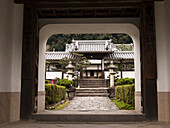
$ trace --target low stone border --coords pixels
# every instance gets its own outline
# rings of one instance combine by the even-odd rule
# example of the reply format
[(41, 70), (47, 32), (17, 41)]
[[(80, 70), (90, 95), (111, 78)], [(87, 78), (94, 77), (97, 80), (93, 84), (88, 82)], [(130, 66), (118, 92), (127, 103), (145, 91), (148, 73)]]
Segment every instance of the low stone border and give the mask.
[(55, 109), (55, 107), (66, 102), (67, 101), (69, 100), (67, 99), (65, 100), (63, 100), (49, 107), (44, 108), (47, 110), (51, 110)]

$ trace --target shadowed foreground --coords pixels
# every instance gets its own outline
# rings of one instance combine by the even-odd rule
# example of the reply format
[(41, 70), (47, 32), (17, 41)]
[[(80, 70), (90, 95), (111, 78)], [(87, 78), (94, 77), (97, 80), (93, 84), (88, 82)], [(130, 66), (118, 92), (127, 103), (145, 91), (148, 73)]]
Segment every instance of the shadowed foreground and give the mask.
[(62, 128), (60, 127), (65, 128), (96, 128), (142, 128), (140, 127), (147, 128), (170, 128), (170, 123), (166, 123), (152, 122), (139, 122), (125, 123), (127, 122), (120, 123), (116, 123), (116, 122), (112, 124), (112, 123), (81, 123), (75, 123), (77, 124), (71, 123), (67, 124), (67, 122), (63, 124), (61, 124), (57, 122), (48, 122), (28, 121), (20, 121), (18, 122), (10, 123), (0, 124), (0, 127), (3, 128)]

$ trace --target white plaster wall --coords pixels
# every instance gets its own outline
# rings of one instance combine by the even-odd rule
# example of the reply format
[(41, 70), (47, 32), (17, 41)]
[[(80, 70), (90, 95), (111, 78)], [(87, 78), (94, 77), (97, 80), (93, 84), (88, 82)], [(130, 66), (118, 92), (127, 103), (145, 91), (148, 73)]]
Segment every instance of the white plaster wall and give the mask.
[(39, 54), (39, 69), (40, 67), (39, 74), (39, 91), (43, 91), (45, 90), (44, 86), (45, 74), (45, 48), (47, 39), (51, 36), (55, 34), (79, 34), (84, 33), (82, 34), (95, 33), (125, 33), (132, 37), (134, 43), (135, 49), (135, 71), (136, 83), (135, 87), (136, 91), (140, 91), (141, 89), (140, 70), (140, 48), (139, 35), (139, 31), (137, 27), (131, 24), (113, 24), (109, 23), (105, 24), (104, 23), (92, 24), (80, 24), (76, 23), (78, 24), (52, 24), (44, 26), (40, 31), (40, 42), (39, 47), (40, 45)]
[(13, 4), (13, 0), (0, 0), (0, 45), (1, 45), (0, 50), (0, 92), (18, 92), (20, 91), (21, 81), (21, 55), (22, 47), (21, 49), (22, 31), (22, 16), (23, 12), (22, 9), (22, 5), (15, 5)]
[(15, 4), (14, 6), (13, 13), (13, 24), (12, 33), (13, 31), (12, 40), (12, 69), (11, 78), (12, 76), (11, 91), (14, 92), (20, 92), (21, 90), (21, 76), (22, 54), (22, 44), (23, 22), (23, 5), (19, 5)]
[[(129, 78), (135, 78), (135, 72), (133, 71), (123, 71), (122, 74), (123, 79), (124, 78), (128, 77)], [(120, 72), (118, 72), (119, 76), (120, 79)]]
[(97, 65), (89, 65), (91, 66), (87, 67), (87, 70), (96, 70), (97, 69)]
[(157, 54), (157, 64), (158, 78), (157, 80), (158, 92), (169, 92), (170, 90), (170, 78), (169, 80), (170, 74), (170, 56), (169, 58), (170, 52), (170, 38), (169, 40), (170, 32), (170, 1), (168, 0), (163, 1), (165, 2), (155, 2), (155, 11), (156, 29), (156, 36)]
[[(62, 72), (46, 72), (46, 79), (55, 79), (56, 77), (62, 79)], [(67, 78), (68, 74), (64, 74), (64, 78)]]

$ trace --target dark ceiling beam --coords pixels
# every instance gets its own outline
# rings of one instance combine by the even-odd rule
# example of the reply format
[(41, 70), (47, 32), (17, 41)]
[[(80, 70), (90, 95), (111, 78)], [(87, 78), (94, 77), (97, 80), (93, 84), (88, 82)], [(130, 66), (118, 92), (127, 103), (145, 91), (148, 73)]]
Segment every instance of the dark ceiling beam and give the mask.
[(41, 11), (42, 10), (38, 10), (39, 13), (42, 18), (46, 18), (45, 17)]
[(126, 3), (122, 4), (118, 3), (117, 4), (109, 3), (101, 4), (103, 3), (94, 3), (88, 4), (89, 3), (80, 4), (82, 3), (70, 4), (72, 3), (65, 4), (62, 3), (58, 4), (38, 4), (37, 3), (36, 8), (42, 9), (40, 8), (45, 9), (100, 9), (98, 8), (103, 9), (118, 8), (140, 8), (141, 6), (141, 4), (139, 3)]
[(81, 11), (81, 17), (84, 17), (84, 13), (82, 8)]
[(55, 9), (53, 9), (53, 12), (56, 18), (58, 17), (58, 16)]
[(97, 17), (97, 9), (95, 9), (94, 12), (94, 17)]
[(40, 4), (39, 3), (41, 4), (45, 3), (43, 4), (52, 3), (121, 3), (128, 2), (132, 3), (136, 2), (137, 3), (149, 1), (164, 1), (162, 0), (94, 0), (96, 1), (92, 0), (14, 0), (15, 3), (23, 3), (21, 4), (26, 3)]
[(121, 16), (124, 16), (126, 8), (122, 10)]
[(69, 10), (67, 10), (67, 14), (70, 19), (71, 15), (71, 14)]
[(108, 9), (108, 17), (110, 17), (111, 13), (111, 9)]

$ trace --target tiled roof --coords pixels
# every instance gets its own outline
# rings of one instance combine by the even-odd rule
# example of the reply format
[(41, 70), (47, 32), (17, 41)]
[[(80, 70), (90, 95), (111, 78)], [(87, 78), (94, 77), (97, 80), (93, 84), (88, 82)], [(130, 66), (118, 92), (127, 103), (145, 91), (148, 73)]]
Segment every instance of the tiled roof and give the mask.
[[(114, 53), (108, 54), (103, 58), (105, 59), (134, 59), (134, 52), (132, 51), (115, 51)], [(65, 57), (70, 58), (74, 58), (74, 55), (68, 52), (46, 52), (46, 59), (49, 60), (59, 60)]]
[(85, 53), (89, 52), (91, 53), (102, 52), (109, 53), (113, 52), (113, 47), (114, 47), (112, 43), (111, 44), (111, 40), (74, 40), (73, 43), (69, 44), (66, 45), (66, 51), (71, 52)]
[(111, 54), (107, 54), (105, 58), (104, 56), (104, 59), (134, 59), (134, 52), (132, 51), (113, 51), (115, 52)]
[(69, 58), (74, 58), (74, 55), (70, 53), (66, 52), (46, 52), (46, 57), (45, 55), (47, 61), (48, 60), (59, 60), (66, 57)]

